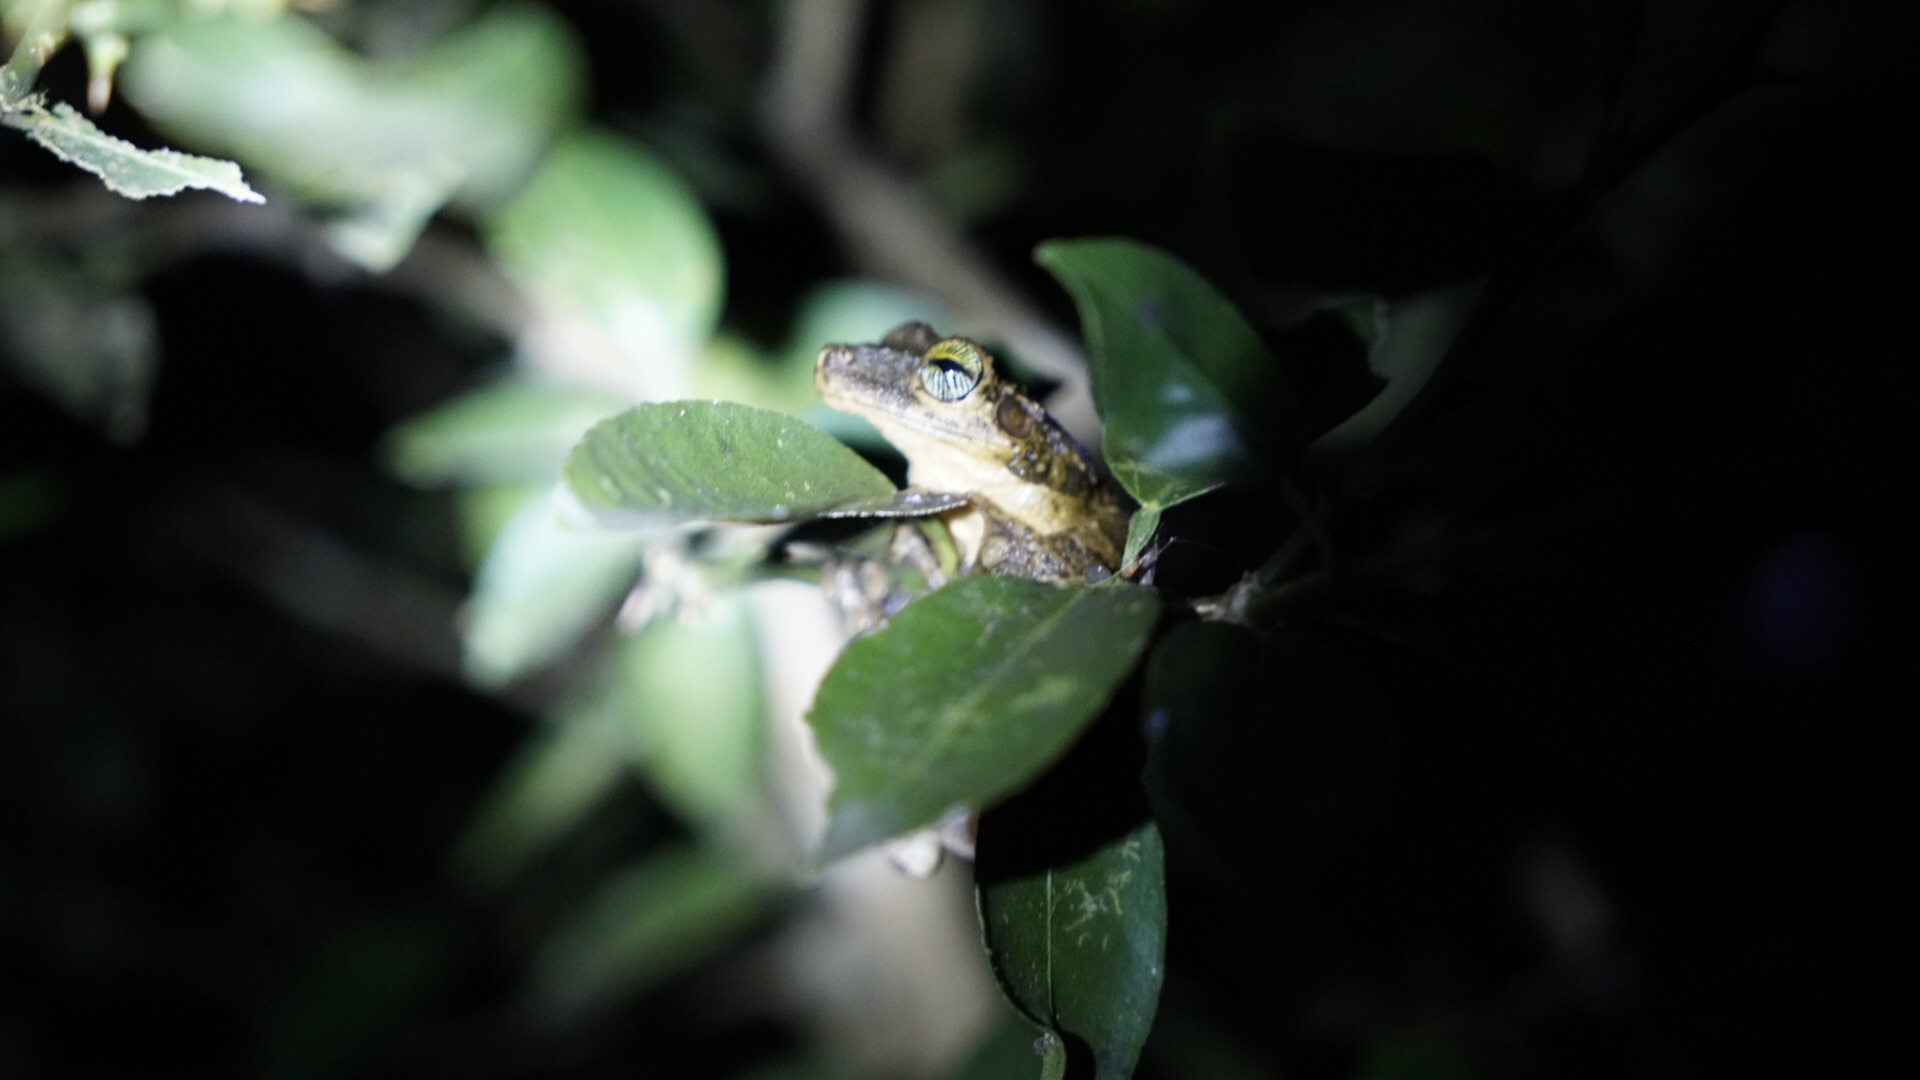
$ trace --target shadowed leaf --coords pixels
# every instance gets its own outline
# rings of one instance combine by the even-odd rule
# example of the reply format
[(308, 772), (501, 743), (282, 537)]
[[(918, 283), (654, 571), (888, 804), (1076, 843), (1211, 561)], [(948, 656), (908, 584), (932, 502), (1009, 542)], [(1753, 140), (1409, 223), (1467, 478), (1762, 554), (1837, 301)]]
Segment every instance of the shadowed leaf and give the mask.
[(1073, 861), (981, 885), (978, 895), (980, 916), (993, 970), (1009, 998), (1033, 1023), (1078, 1041), (1090, 1053), (1096, 1080), (1121, 1080), (1130, 1075), (1150, 1029), (1162, 980), (1166, 919), (1162, 847), (1156, 827), (1147, 823)]
[(1087, 343), (1093, 394), (1104, 425), (1104, 453), (1115, 476), (1143, 506), (1163, 509), (1263, 467), (1274, 472), (1288, 467), (1304, 442), (1299, 410), (1281, 373), (1256, 334), (1232, 304), (1185, 264), (1150, 246), (1125, 239), (1089, 239), (1043, 243), (1034, 256), (1074, 297)]
[(1023, 786), (1069, 747), (1131, 669), (1156, 620), (1157, 594), (1122, 584), (1060, 587), (1016, 578), (963, 578), (906, 606), (880, 631), (852, 642), (823, 682), (809, 716), (820, 750), (836, 774), (824, 856), (830, 859), (931, 823), (956, 804), (983, 806)]

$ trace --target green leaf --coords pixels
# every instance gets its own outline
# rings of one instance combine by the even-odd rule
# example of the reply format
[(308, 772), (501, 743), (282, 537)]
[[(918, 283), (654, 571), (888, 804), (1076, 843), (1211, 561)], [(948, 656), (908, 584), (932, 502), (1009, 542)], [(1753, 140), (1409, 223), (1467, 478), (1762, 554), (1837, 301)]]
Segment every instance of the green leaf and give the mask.
[[(991, 963), (1004, 991), (1022, 1014), (1048, 1030), (1080, 1042), (1091, 1055), (1096, 1080), (1123, 1080), (1130, 1075), (1151, 1027), (1162, 980), (1166, 919), (1162, 846), (1157, 829), (1149, 822), (1073, 861), (982, 884), (978, 892), (979, 912)], [(1063, 1075), (1068, 1055), (1062, 1039), (1054, 1042)], [(990, 838), (982, 831), (983, 858)]]
[(467, 673), (479, 686), (500, 687), (561, 655), (600, 620), (608, 616), (633, 583), (640, 564), (640, 551), (630, 537), (569, 528), (559, 520), (550, 491), (542, 490), (531, 496), (501, 531), (476, 577), (462, 632)]
[(689, 823), (724, 835), (737, 833), (762, 792), (766, 708), (755, 626), (743, 594), (720, 596), (678, 618), (656, 617), (623, 647), (620, 663), (626, 694), (626, 719), (638, 763), (660, 797)]
[(640, 405), (592, 427), (569, 458), (563, 471), (567, 485), (582, 506), (597, 517), (611, 521), (664, 522), (701, 520), (772, 522), (803, 520), (835, 511), (895, 499), (893, 483), (843, 444), (786, 414), (724, 402), (683, 401)]
[(1133, 514), (1130, 520), (1121, 563), (1122, 567), (1132, 567), (1138, 562), (1159, 527), (1161, 516), (1161, 508), (1144, 506)]
[(607, 133), (587, 129), (564, 138), (526, 189), (482, 223), (486, 243), (506, 274), (551, 318), (586, 324), (615, 345), (627, 369), (616, 377), (643, 399), (684, 396), (686, 372), (715, 328), (723, 295), (723, 258), (717, 235), (693, 192), (670, 168), (636, 144)]
[(92, 122), (65, 103), (56, 103), (50, 111), (36, 105), (5, 112), (5, 123), (18, 128), (57, 157), (99, 177), (115, 193), (135, 199), (176, 194), (188, 188), (210, 189), (242, 202), (262, 203), (265, 199), (245, 183), (239, 166), (233, 162), (195, 156), (167, 149), (145, 150), (100, 131)]
[(1021, 787), (1059, 757), (1100, 710), (1132, 667), (1153, 626), (1158, 612), (1157, 593), (1116, 582), (1095, 586), (1056, 586), (1015, 578), (963, 578), (909, 604), (876, 633), (851, 642), (821, 684), (809, 716), (821, 754), (836, 774), (823, 856), (830, 859), (931, 823), (956, 804), (983, 806)]
[(547, 483), (504, 482), (461, 489), (455, 493), (454, 503), (463, 565), (471, 572), (478, 571), (507, 525), (534, 496), (541, 494), (552, 495), (551, 477)]
[(588, 388), (522, 379), (505, 379), (403, 421), (387, 436), (386, 455), (396, 475), (418, 486), (489, 483), (516, 480), (551, 481), (588, 428), (628, 404), (610, 394)]
[(1391, 792), (1393, 751), (1374, 685), (1342, 656), (1297, 633), (1258, 634), (1230, 623), (1190, 622), (1175, 628), (1156, 644), (1147, 664), (1144, 692), (1151, 738), (1145, 782), (1154, 810), (1169, 843), (1239, 892), (1257, 895), (1303, 874), (1302, 860), (1353, 848), (1357, 836), (1385, 814)]
[(813, 365), (811, 359), (804, 365), (789, 363), (783, 355), (763, 350), (742, 336), (722, 330), (707, 342), (689, 373), (687, 397), (724, 400), (799, 415), (820, 406), (813, 385)]
[(579, 824), (627, 775), (628, 740), (623, 697), (604, 684), (565, 704), (520, 747), (481, 806), (456, 852), (455, 861), (462, 871), (487, 888), (498, 888)]
[(1088, 347), (1093, 394), (1104, 425), (1104, 454), (1115, 476), (1143, 506), (1163, 509), (1248, 474), (1257, 464), (1276, 473), (1289, 467), (1305, 441), (1300, 411), (1282, 374), (1255, 332), (1234, 307), (1188, 266), (1150, 246), (1123, 238), (1046, 242), (1036, 250), (1036, 260), (1059, 280), (1076, 301)]
[(697, 848), (671, 848), (650, 854), (643, 861), (619, 873), (554, 932), (536, 957), (531, 975), (537, 1001), (550, 1013), (562, 1016), (609, 1006), (697, 963), (737, 935), (763, 914), (779, 891), (746, 870), (739, 860), (711, 854)]
[(497, 204), (525, 182), (558, 130), (577, 113), (583, 94), (584, 60), (564, 21), (539, 6), (507, 4), (412, 56), (387, 62), (368, 61), (351, 53), (306, 19), (187, 18), (142, 39), (120, 74), (124, 93), (156, 127), (174, 139), (235, 156), (302, 199), (333, 205), (355, 205), (419, 199), (422, 181), (450, 176), (449, 190), (461, 205), (474, 209)]

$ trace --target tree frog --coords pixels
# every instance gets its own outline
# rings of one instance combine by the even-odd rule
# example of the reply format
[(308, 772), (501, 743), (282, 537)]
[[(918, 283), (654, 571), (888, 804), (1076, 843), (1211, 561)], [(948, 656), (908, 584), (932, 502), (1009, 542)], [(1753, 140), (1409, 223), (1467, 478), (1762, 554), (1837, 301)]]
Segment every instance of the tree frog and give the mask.
[(880, 344), (828, 345), (818, 355), (814, 384), (827, 406), (868, 420), (907, 458), (909, 486), (926, 491), (965, 496), (967, 504), (939, 515), (952, 535), (961, 573), (989, 573), (1060, 582), (1098, 580), (1115, 572), (1123, 551), (1128, 513), (1116, 489), (1096, 472), (1084, 450), (1038, 404), (997, 373), (994, 358), (977, 343), (961, 337), (941, 338), (924, 323), (912, 322), (892, 330)]

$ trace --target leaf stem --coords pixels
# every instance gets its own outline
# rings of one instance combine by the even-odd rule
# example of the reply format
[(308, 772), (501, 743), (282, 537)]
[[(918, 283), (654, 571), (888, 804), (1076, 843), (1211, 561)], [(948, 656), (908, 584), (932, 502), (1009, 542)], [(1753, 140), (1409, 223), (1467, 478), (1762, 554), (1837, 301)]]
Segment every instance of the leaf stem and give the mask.
[(71, 0), (49, 0), (40, 4), (28, 24), (5, 67), (0, 69), (0, 106), (15, 106), (23, 103), (31, 91), (45, 62), (58, 50), (67, 38)]

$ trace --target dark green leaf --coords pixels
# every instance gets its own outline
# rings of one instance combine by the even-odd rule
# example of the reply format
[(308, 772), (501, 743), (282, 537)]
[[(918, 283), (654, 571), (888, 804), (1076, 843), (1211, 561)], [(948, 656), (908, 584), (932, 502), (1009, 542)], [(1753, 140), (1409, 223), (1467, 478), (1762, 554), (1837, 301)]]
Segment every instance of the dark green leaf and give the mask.
[(1143, 506), (1165, 508), (1241, 476), (1257, 463), (1274, 472), (1288, 468), (1303, 443), (1302, 423), (1292, 393), (1261, 340), (1235, 308), (1192, 269), (1153, 247), (1122, 238), (1048, 242), (1037, 249), (1036, 258), (1075, 297), (1088, 347), (1093, 394), (1105, 428), (1104, 450), (1115, 476)]
[(662, 522), (705, 520), (772, 523), (807, 519), (843, 509), (892, 500), (896, 490), (886, 477), (838, 441), (785, 414), (724, 402), (683, 401), (640, 405), (594, 426), (569, 457), (563, 475), (581, 505), (597, 516), (615, 521)]
[(1342, 656), (1294, 632), (1262, 635), (1230, 624), (1194, 622), (1177, 627), (1156, 644), (1147, 666), (1145, 693), (1152, 738), (1146, 780), (1154, 810), (1169, 843), (1242, 891), (1259, 891), (1301, 874), (1301, 860), (1352, 847), (1357, 833), (1376, 821), (1386, 805), (1392, 766), (1391, 747), (1373, 688)]
[(1021, 787), (1057, 758), (1099, 711), (1136, 661), (1158, 614), (1157, 594), (1120, 583), (1091, 586), (1056, 586), (1015, 578), (964, 578), (911, 603), (878, 632), (850, 643), (821, 685), (809, 717), (821, 752), (837, 776), (824, 855), (831, 858), (932, 823), (955, 804), (982, 806)]
[(983, 931), (995, 973), (1010, 1000), (1035, 1023), (1086, 1046), (1097, 1080), (1125, 1080), (1131, 1073), (1151, 1026), (1162, 979), (1166, 920), (1162, 850), (1158, 830), (1150, 822), (1074, 861), (983, 885), (978, 895)]

